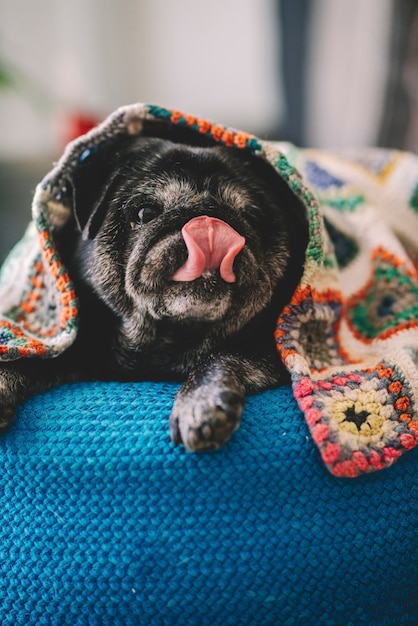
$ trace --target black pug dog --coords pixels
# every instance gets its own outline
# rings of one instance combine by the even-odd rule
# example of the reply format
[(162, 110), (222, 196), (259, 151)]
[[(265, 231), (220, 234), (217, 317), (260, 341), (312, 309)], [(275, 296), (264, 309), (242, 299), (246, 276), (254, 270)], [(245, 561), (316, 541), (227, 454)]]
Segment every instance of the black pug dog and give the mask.
[(84, 380), (185, 380), (176, 397), (170, 417), (171, 441), (194, 451), (219, 448), (239, 426), (246, 395), (289, 382), (275, 345), (274, 332), (278, 314), (291, 297), (301, 277), (308, 238), (308, 226), (305, 207), (269, 163), (244, 151), (219, 146), (189, 145), (159, 137), (139, 137), (107, 158), (105, 169), (87, 163), (77, 169), (71, 181), (73, 216), (57, 235), (59, 253), (74, 282), (79, 301), (80, 329), (73, 346), (55, 359), (25, 359), (0, 365), (0, 429), (6, 431), (16, 413), (16, 406), (32, 394), (67, 381)]

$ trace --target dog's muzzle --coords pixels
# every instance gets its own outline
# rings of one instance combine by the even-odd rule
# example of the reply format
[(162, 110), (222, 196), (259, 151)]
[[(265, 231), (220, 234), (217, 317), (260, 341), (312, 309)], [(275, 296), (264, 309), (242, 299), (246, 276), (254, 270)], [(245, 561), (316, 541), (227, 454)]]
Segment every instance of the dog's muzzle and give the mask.
[(233, 264), (237, 255), (245, 245), (245, 238), (235, 231), (232, 227), (222, 220), (204, 215), (192, 219), (182, 227), (182, 235), (188, 251), (188, 257), (185, 263), (171, 276), (174, 281), (193, 281), (205, 273), (219, 269), (220, 275), (225, 282), (232, 283), (237, 280), (233, 270)]

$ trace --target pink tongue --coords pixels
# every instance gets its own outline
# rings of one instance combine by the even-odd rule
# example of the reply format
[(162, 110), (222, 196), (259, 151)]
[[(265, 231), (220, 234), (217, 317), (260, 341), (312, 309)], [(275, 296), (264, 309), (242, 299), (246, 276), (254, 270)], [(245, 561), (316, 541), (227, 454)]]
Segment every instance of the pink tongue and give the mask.
[(236, 256), (241, 250), (245, 243), (245, 238), (240, 235), (230, 226), (222, 220), (205, 216), (199, 216), (186, 223), (182, 230), (182, 235), (188, 249), (188, 258), (183, 266), (178, 269), (172, 277), (173, 281), (192, 281), (201, 276), (205, 270), (214, 270), (219, 268), (222, 279), (227, 282), (234, 283), (236, 279), (233, 269), (233, 263)]

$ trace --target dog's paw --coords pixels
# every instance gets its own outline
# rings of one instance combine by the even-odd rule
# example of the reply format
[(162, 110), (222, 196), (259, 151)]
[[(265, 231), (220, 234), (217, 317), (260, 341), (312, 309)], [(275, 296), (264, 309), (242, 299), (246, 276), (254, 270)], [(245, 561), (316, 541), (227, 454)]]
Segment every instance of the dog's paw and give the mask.
[(177, 394), (170, 417), (170, 436), (175, 445), (182, 444), (190, 451), (204, 451), (217, 449), (225, 443), (239, 426), (244, 404), (244, 395), (238, 391), (225, 386), (218, 386), (211, 384), (189, 389), (182, 388)]

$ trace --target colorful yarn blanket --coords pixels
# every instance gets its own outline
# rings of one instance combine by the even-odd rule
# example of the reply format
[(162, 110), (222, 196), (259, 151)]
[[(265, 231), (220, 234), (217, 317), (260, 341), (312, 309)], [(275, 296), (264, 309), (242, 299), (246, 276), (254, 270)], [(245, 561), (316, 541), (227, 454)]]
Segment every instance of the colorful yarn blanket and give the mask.
[[(215, 143), (248, 151), (269, 161), (307, 208), (310, 224), (310, 235), (303, 277), (290, 303), (279, 315), (275, 335), (278, 350), (291, 375), (293, 392), (326, 466), (336, 476), (352, 477), (389, 466), (400, 456), (418, 444), (418, 357), (418, 157), (412, 154), (374, 149), (343, 155), (300, 149), (286, 143), (272, 143), (180, 112), (149, 105), (136, 104), (120, 108), (95, 129), (68, 145), (59, 162), (37, 187), (32, 208), (32, 220), (25, 235), (6, 260), (0, 275), (0, 359), (7, 360), (37, 356), (54, 357), (70, 346), (76, 337), (78, 320), (77, 297), (67, 270), (62, 264), (54, 234), (71, 214), (71, 201), (66, 183), (70, 173), (87, 159), (109, 148), (114, 149), (129, 136), (161, 127), (205, 135)], [(282, 408), (277, 405), (277, 420)]]

